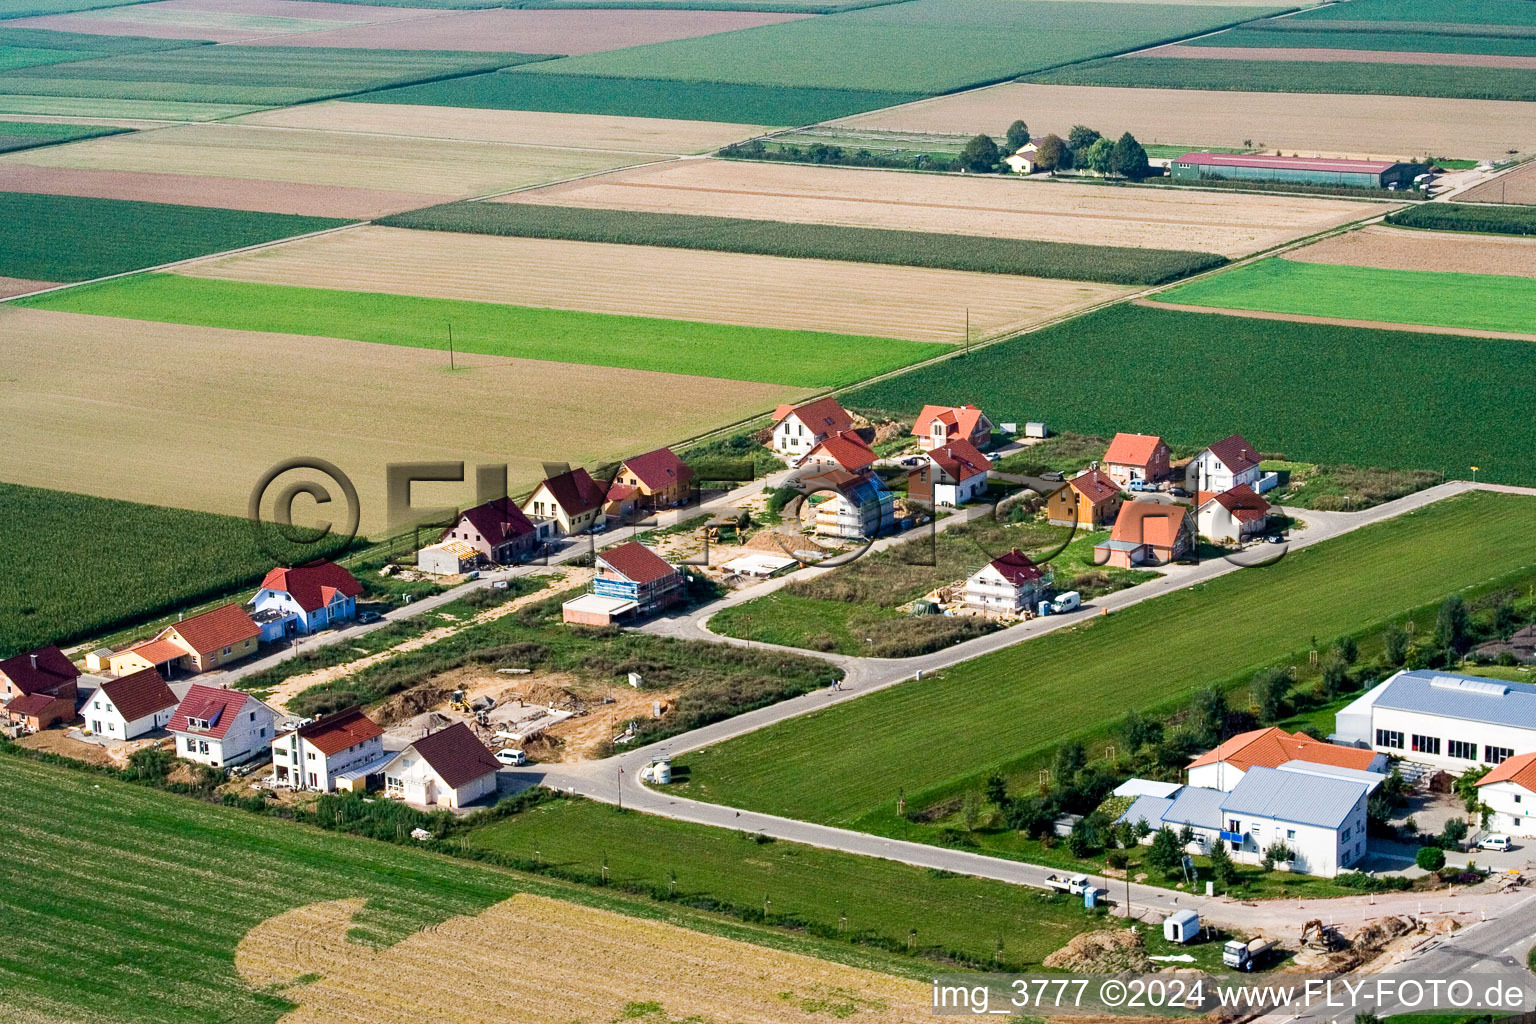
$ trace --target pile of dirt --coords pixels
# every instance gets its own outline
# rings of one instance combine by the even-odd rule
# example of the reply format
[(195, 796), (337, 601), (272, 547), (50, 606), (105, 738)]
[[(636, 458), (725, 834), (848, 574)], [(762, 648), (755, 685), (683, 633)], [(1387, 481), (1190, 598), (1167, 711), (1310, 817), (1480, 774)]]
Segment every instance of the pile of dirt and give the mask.
[(452, 693), (452, 687), (436, 679), (389, 697), (374, 709), (371, 717), (382, 726), (386, 728), (397, 725), (425, 712), (444, 705)]
[(1387, 916), (1370, 922), (1359, 930), (1352, 938), (1352, 951), (1358, 954), (1369, 954), (1381, 951), (1395, 940), (1418, 930), (1418, 923), (1410, 917)]
[(1147, 955), (1142, 934), (1131, 929), (1118, 928), (1083, 933), (1076, 936), (1060, 949), (1047, 956), (1042, 962), (1043, 967), (1087, 973), (1147, 972), (1155, 971), (1158, 967)]

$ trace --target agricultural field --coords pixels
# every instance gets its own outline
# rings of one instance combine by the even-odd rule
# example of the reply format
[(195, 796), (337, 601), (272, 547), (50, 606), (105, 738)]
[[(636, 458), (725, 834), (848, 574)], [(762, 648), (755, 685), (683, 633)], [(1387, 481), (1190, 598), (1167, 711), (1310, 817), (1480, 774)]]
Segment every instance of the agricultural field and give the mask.
[(61, 122), (29, 121), (0, 118), (0, 153), (50, 145), (59, 143), (122, 133), (131, 129), (110, 125), (77, 124)]
[[(1480, 479), (1536, 486), (1536, 458), (1529, 443), (1528, 411), (1536, 400), (1536, 347), (1529, 342), (1222, 316), (1125, 304), (970, 353), (962, 372), (952, 364), (920, 369), (853, 391), (843, 399), (845, 406), (914, 416), (924, 403), (977, 403), (999, 422), (1041, 419), (1059, 430), (1108, 436), (1119, 430), (1157, 433), (1171, 444), (1198, 446), (1239, 431), (1261, 451), (1312, 463), (1439, 471), (1461, 479), (1477, 464)], [(1255, 370), (1259, 366), (1308, 369), (1306, 389), (1276, 391), (1272, 374)], [(1148, 387), (1147, 381), (1200, 389), (1201, 401), (1169, 403), (1164, 388)], [(1178, 338), (1180, 358), (1174, 366), (1148, 338)], [(1403, 417), (1403, 395), (1413, 395), (1414, 416)], [(1084, 390), (1081, 381), (1092, 378), (1097, 387)]]
[(675, 875), (678, 892), (741, 906), (761, 905), (766, 894), (774, 915), (828, 929), (846, 928), (848, 934), (867, 934), (887, 943), (905, 944), (909, 930), (916, 929), (920, 946), (961, 954), (979, 962), (993, 959), (1002, 940), (1001, 960), (1016, 970), (1034, 964), (1097, 921), (1072, 900), (1023, 887), (957, 875), (936, 876), (924, 869), (781, 841), (759, 843), (749, 834), (634, 813), (586, 800), (570, 799), (544, 802), (520, 814), (469, 832), (468, 845), (528, 862), (538, 860), (599, 877), (606, 862), (612, 883), (664, 890)]
[(1536, 306), (1536, 268), (1527, 245), (1525, 266), (1510, 269), (1525, 271), (1525, 276), (1514, 276), (1355, 266), (1334, 262), (1306, 262), (1281, 257), (1250, 264), (1161, 293), (1158, 299), (1174, 304), (1327, 318), (1383, 326), (1402, 324), (1492, 332), (1536, 340), (1530, 313)]
[(22, 19), (7, 23), (11, 26), (83, 33), (210, 41), (218, 43), (240, 42), (420, 17), (431, 12), (395, 7), (354, 5), (344, 8), (308, 0), (154, 0), (150, 2)]
[[(9, 415), (8, 442), (0, 452), (0, 480), (231, 515), (244, 515), (253, 485), (278, 461), (307, 454), (330, 460), (350, 476), (359, 493), (362, 534), (376, 537), (386, 532), (385, 466), (403, 460), (465, 461), (469, 466), (507, 464), (512, 493), (523, 493), (541, 478), (545, 461), (595, 465), (686, 438), (806, 396), (805, 389), (674, 374), (467, 354), (460, 348), (452, 371), (445, 352), (423, 348), (49, 312), (0, 306), (0, 331), (6, 339), (6, 379), (0, 386)], [(418, 487), (417, 504), (460, 507), (473, 497), (473, 484)], [(326, 410), (322, 422), (273, 414), (274, 410)], [(603, 409), (603, 431), (591, 430), (591, 410)], [(465, 394), (496, 395), (497, 401), (466, 401)]]
[[(997, 770), (1007, 773), (1072, 737), (1062, 732), (1059, 708), (1073, 704), (1077, 734), (1091, 736), (1132, 710), (1173, 709), (1203, 686), (1244, 683), (1256, 670), (1299, 656), (1313, 636), (1332, 637), (1380, 626), (1465, 587), (1491, 587), (1490, 565), (1498, 576), (1526, 573), (1536, 562), (1536, 535), (1530, 531), (1536, 504), (1528, 497), (1477, 492), (1295, 552), (1268, 568), (1243, 570), (961, 664), (915, 684), (911, 682), (780, 724), (677, 759), (688, 771), (687, 796), (818, 822), (852, 826), (893, 808), (900, 789), (917, 808)], [(1160, 670), (1148, 672), (1145, 651), (1158, 649)], [(934, 736), (965, 736), (965, 743), (934, 743)], [(855, 748), (847, 744), (849, 735), (866, 738)]]
[(1395, 99), (1358, 95), (1329, 95), (1329, 118), (1315, 117), (1316, 98), (1284, 92), (1250, 92), (1157, 88), (1157, 81), (1147, 81), (1144, 88), (1117, 88), (1013, 82), (924, 100), (837, 121), (840, 127), (921, 133), (1000, 132), (1016, 118), (1024, 118), (1036, 134), (1054, 133), (1065, 137), (1072, 124), (1089, 124), (1111, 138), (1129, 130), (1146, 146), (1168, 144), (1190, 149), (1248, 148), (1312, 155), (1407, 157), (1430, 152), (1445, 156), (1494, 157), (1510, 149), (1536, 152), (1536, 105), (1504, 101), (1421, 98), (1410, 104)]
[(346, 222), (340, 220), (103, 199), (0, 192), (0, 274), (10, 277), (53, 282), (81, 281), (334, 227)]
[(1536, 161), (1532, 161), (1462, 193), (1456, 198), (1471, 203), (1527, 204), (1536, 205)]
[(699, 10), (732, 10), (779, 11), (799, 13), (829, 14), (908, 1), (904, 0), (530, 0), (522, 6), (531, 9), (558, 9), (581, 8), (604, 9)]
[(364, 133), (228, 124), (190, 124), (0, 157), (0, 187), (51, 192), (75, 192), (112, 198), (188, 194), (191, 202), (362, 218), (410, 209), (453, 198), (530, 185), (659, 158), (632, 152), (372, 135)]
[(1351, 0), (1349, 4), (1318, 7), (1301, 13), (1294, 20), (1304, 23), (1323, 22), (1380, 23), (1382, 28), (1391, 29), (1393, 23), (1407, 22), (1433, 26), (1441, 31), (1494, 26), (1536, 26), (1536, 11), (1520, 0)]
[(1217, 254), (1017, 239), (1003, 239), (959, 234), (708, 216), (486, 201), (449, 204), (380, 219), (379, 224), (420, 229), (743, 253), (794, 258), (886, 264), (1124, 284), (1159, 284), (1221, 265), (1226, 259)]
[(1325, 199), (1179, 192), (1044, 180), (1017, 180), (998, 176), (928, 175), (894, 171), (724, 160), (679, 162), (629, 170), (502, 197), (502, 201), (664, 213), (724, 216), (774, 221), (933, 232), (1146, 249), (1192, 250), (1229, 256), (1244, 255), (1377, 212), (1375, 204)]
[[(1492, 48), (1516, 52), (1492, 54), (1415, 49), (1390, 50), (1367, 48), (1273, 46), (1269, 47), (1170, 45), (1142, 52), (1146, 58), (1248, 61), (1269, 61), (1390, 65), (1400, 70), (1412, 67), (1467, 67), (1536, 70), (1536, 55), (1524, 51), (1531, 48), (1516, 40), (1499, 40), (1488, 45)], [(1364, 36), (1371, 41), (1379, 41), (1375, 36)], [(1476, 44), (1466, 43), (1461, 49), (1467, 49)], [(1292, 37), (1283, 42), (1298, 41)], [(1309, 42), (1310, 36), (1299, 41)]]
[[(541, 307), (547, 314), (499, 313), (489, 306), (463, 311), (466, 327), (474, 315), (511, 325), (526, 314), (546, 324), (619, 325), (627, 322), (553, 311), (564, 310), (674, 321), (665, 330), (657, 320), (634, 319), (635, 343), (608, 338), (567, 338), (583, 361), (642, 359), (649, 368), (676, 369), (671, 355), (645, 354), (645, 345), (675, 330), (721, 347), (714, 353), (689, 351), (701, 371), (809, 385), (851, 384), (863, 375), (906, 364), (940, 351), (912, 342), (963, 342), (967, 311), (974, 339), (1011, 330), (1126, 294), (1118, 286), (1062, 281), (1036, 281), (1026, 289), (1000, 275), (625, 245), (418, 231), (370, 226), (341, 233), (329, 244), (284, 246), (251, 258), (209, 261), (187, 271), (202, 278), (401, 295), (398, 312), (431, 300)], [(826, 332), (827, 337), (780, 337), (781, 342), (818, 342), (817, 350), (794, 351), (776, 346), (768, 359), (749, 359), (748, 335), (768, 344), (774, 331)], [(892, 339), (874, 344), (832, 337), (836, 334)], [(557, 340), (527, 338), (539, 351)], [(740, 332), (700, 324), (740, 325)], [(358, 298), (359, 306), (383, 300)]]
[[(1536, 277), (1536, 239), (1428, 231), (1412, 231), (1380, 225), (1370, 225), (1361, 229), (1329, 237), (1285, 254), (1288, 261), (1400, 270), (1482, 275), (1503, 275), (1531, 278)], [(1443, 204), (1425, 204), (1431, 209)]]
[(1452, 203), (1433, 203), (1414, 207), (1389, 215), (1387, 222), (1404, 227), (1463, 232), (1473, 232), (1516, 235), (1536, 235), (1536, 207), (1507, 206), (1503, 207), (1476, 206)]
[[(457, 1019), (490, 1019), (517, 1004), (527, 1020), (564, 1020), (574, 1008), (593, 1019), (612, 1020), (629, 1006), (652, 1002), (680, 1012), (724, 1005), (733, 1019), (762, 1023), (826, 1020), (778, 993), (848, 1006), (853, 1021), (915, 1021), (925, 1014), (926, 983), (877, 973), (879, 969), (914, 973), (910, 960), (845, 944), (735, 923), (680, 907), (484, 866), (187, 799), (84, 772), (1, 754), (0, 803), (12, 824), (1, 900), (8, 922), (10, 956), (0, 966), (0, 1014), (11, 1020), (100, 1022), (104, 1024), (268, 1024), (330, 1018), (344, 980), (346, 1005), (374, 1024), (405, 1024), (449, 1012)], [(660, 977), (654, 967), (657, 955), (690, 969)], [(68, 929), (70, 956), (59, 961), (60, 928)], [(48, 971), (27, 970), (24, 964), (60, 961)], [(442, 973), (444, 962), (460, 964), (463, 972)]]
[(1496, 63), (1484, 65), (1483, 56), (1536, 57), (1536, 38), (1508, 36), (1442, 35), (1424, 32), (1283, 31), (1261, 22), (1157, 50), (1148, 51), (1148, 55), (1160, 55), (1167, 49), (1198, 51), (1210, 48), (1221, 50), (1257, 49), (1282, 53), (1291, 49), (1305, 53), (1312, 50), (1344, 51), (1336, 59), (1351, 59), (1364, 55), (1361, 51), (1386, 55), (1411, 64), (1413, 55), (1438, 55), (1471, 58), (1462, 62), (1471, 66), (1502, 66)]

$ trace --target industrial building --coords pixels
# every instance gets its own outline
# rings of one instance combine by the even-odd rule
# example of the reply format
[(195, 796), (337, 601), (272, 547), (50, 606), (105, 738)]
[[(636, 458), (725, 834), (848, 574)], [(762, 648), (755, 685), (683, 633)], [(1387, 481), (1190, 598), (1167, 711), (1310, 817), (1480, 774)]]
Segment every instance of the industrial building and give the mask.
[(1334, 742), (1352, 744), (1411, 761), (1458, 773), (1482, 765), (1498, 765), (1518, 754), (1536, 753), (1536, 688), (1479, 677), (1426, 670), (1407, 670), (1399, 672), (1337, 712)]
[(1430, 164), (1379, 160), (1286, 157), (1275, 155), (1191, 152), (1177, 158), (1170, 163), (1170, 176), (1176, 180), (1221, 180), (1289, 183), (1309, 185), (1411, 189), (1416, 177), (1428, 171)]

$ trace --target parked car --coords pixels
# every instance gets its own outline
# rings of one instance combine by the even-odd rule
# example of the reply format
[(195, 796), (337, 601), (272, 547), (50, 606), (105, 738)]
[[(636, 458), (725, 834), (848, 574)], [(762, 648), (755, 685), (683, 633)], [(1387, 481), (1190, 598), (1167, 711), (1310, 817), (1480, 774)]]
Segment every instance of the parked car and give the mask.
[(525, 754), (521, 749), (511, 748), (502, 748), (493, 755), (500, 764), (508, 766), (523, 766), (527, 763)]
[(900, 464), (909, 467), (917, 467), (922, 461), (921, 457), (913, 456), (901, 460)]
[(1172, 486), (1169, 492), (1171, 496), (1175, 497), (1186, 498), (1191, 497), (1191, 492), (1184, 487), (1180, 486)]
[(1265, 542), (1272, 544), (1282, 544), (1286, 543), (1286, 539), (1282, 536), (1277, 534), (1275, 535), (1270, 535), (1265, 538)]
[(1157, 485), (1149, 481), (1137, 479), (1129, 482), (1128, 490), (1132, 492), (1155, 492), (1159, 489)]
[(591, 526), (589, 532), (593, 534), (599, 534), (605, 532), (607, 528), (606, 521), (602, 522), (598, 522)]
[(1041, 479), (1053, 482), (1060, 482), (1065, 480), (1064, 476), (1060, 471), (1049, 470), (1041, 473)]
[(1511, 835), (1500, 833), (1495, 833), (1483, 837), (1478, 843), (1478, 849), (1483, 851), (1498, 852), (1508, 852), (1512, 847)]
[(374, 623), (382, 620), (383, 616), (378, 612), (369, 610), (371, 611), (362, 611), (357, 614), (357, 622), (364, 625)]

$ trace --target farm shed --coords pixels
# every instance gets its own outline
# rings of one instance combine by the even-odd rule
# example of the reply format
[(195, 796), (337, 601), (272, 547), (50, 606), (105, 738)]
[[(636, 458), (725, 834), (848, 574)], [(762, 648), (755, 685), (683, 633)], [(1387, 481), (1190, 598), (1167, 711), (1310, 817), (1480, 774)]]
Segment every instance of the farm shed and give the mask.
[(1171, 176), (1176, 180), (1221, 180), (1294, 183), (1311, 185), (1383, 188), (1394, 185), (1400, 188), (1410, 188), (1416, 176), (1426, 172), (1430, 165), (1395, 161), (1325, 158), (1302, 158), (1267, 155), (1191, 152), (1176, 158), (1171, 164)]

